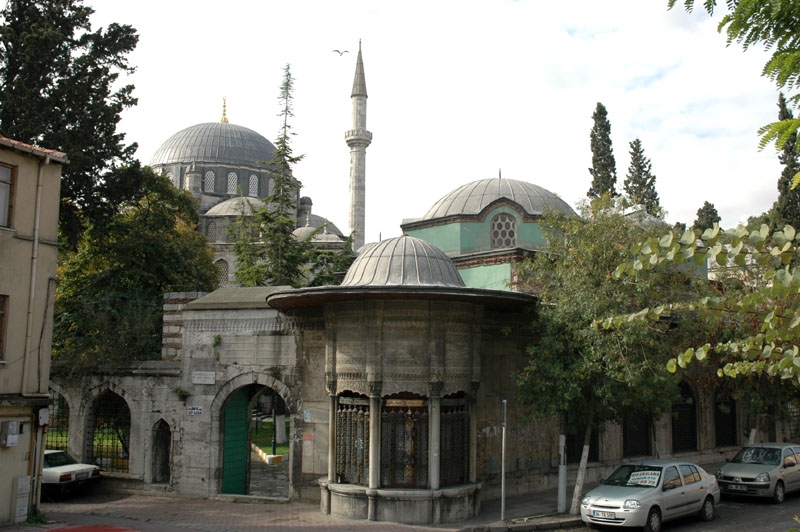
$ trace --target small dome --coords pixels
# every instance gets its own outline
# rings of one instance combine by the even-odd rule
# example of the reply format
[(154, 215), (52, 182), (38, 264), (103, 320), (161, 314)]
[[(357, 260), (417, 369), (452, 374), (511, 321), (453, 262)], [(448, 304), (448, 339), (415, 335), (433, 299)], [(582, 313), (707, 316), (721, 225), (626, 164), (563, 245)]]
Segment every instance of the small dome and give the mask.
[(400, 286), (409, 287), (429, 286), (462, 288), (466, 286), (451, 260), (440, 250), (426, 241), (406, 235), (361, 247), (357, 258), (350, 267), (341, 285), (350, 287), (365, 286)]
[(205, 214), (207, 216), (239, 216), (244, 215), (248, 216), (252, 214), (254, 208), (258, 208), (262, 209), (266, 207), (266, 203), (259, 199), (251, 197), (234, 197), (221, 202), (210, 208)]
[(275, 148), (267, 139), (258, 133), (245, 127), (223, 122), (197, 124), (174, 134), (162, 144), (151, 159), (150, 166), (154, 168), (175, 164), (188, 164), (192, 163), (205, 164), (240, 165), (250, 167), (263, 167), (273, 159)]
[(527, 215), (540, 216), (549, 211), (553, 211), (570, 216), (576, 216), (574, 210), (564, 201), (552, 192), (531, 183), (510, 179), (492, 178), (472, 182), (462, 186), (443, 197), (435, 203), (425, 215), (422, 220), (429, 220), (461, 215), (478, 215), (488, 206), (499, 199), (507, 199), (519, 205)]

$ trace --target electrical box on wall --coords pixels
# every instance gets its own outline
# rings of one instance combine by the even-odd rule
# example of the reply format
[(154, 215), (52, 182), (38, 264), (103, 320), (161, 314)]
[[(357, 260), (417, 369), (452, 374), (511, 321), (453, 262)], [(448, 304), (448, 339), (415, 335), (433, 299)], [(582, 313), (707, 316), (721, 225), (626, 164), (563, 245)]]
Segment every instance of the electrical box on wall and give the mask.
[(19, 421), (4, 421), (0, 423), (0, 447), (9, 447), (18, 445), (19, 441)]
[(40, 426), (44, 426), (49, 424), (49, 408), (41, 408), (38, 413), (38, 423)]

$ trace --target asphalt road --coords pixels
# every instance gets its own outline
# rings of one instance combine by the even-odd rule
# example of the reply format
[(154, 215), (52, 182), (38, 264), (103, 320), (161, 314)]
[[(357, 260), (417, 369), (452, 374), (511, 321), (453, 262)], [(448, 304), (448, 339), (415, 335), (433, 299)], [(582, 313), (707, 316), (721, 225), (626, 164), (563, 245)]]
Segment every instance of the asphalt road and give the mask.
[(786, 500), (782, 505), (776, 505), (766, 500), (738, 498), (723, 498), (717, 509), (717, 515), (712, 522), (703, 522), (695, 518), (687, 518), (663, 524), (663, 532), (721, 532), (725, 531), (760, 532), (785, 532), (794, 527), (800, 528), (800, 524), (794, 520), (794, 516), (800, 514), (800, 493), (787, 495)]

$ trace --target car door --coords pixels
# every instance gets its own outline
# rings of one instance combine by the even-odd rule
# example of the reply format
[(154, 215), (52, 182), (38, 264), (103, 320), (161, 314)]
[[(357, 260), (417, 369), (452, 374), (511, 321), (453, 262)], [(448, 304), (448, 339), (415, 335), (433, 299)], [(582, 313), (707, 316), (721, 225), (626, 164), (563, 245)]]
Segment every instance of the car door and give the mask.
[(663, 519), (666, 520), (675, 518), (687, 512), (686, 507), (686, 501), (683, 482), (677, 467), (675, 466), (669, 466), (664, 469), (662, 488)]
[(785, 447), (783, 450), (783, 455), (782, 459), (783, 463), (783, 475), (785, 486), (785, 490), (788, 492), (800, 489), (800, 465), (798, 465), (798, 457), (792, 447)]
[(684, 510), (680, 513), (692, 513), (700, 510), (704, 501), (706, 493), (705, 487), (701, 481), (702, 477), (696, 467), (691, 464), (682, 464), (678, 467), (683, 478), (684, 488)]

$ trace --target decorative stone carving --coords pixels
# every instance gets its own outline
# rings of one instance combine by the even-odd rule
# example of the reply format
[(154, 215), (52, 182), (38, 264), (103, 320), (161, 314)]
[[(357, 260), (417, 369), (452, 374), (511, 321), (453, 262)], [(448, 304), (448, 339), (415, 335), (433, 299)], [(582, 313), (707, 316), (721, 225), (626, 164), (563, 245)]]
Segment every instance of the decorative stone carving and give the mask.
[(382, 381), (368, 381), (368, 390), (370, 396), (380, 396), (382, 391), (383, 384)]

